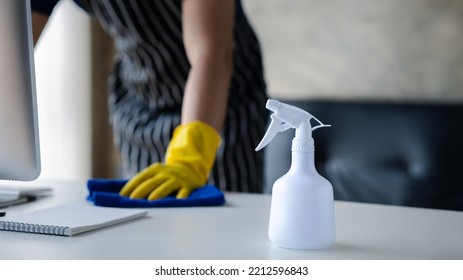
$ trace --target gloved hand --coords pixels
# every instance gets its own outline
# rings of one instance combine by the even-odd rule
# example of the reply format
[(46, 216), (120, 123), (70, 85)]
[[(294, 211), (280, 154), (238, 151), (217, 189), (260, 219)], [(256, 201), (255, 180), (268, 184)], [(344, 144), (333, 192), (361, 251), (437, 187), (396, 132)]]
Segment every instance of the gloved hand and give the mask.
[(144, 169), (133, 178), (121, 189), (120, 194), (124, 196), (129, 196), (132, 198), (148, 198), (148, 200), (153, 200), (164, 197), (178, 190), (176, 198), (187, 198), (192, 190), (202, 186), (206, 183), (210, 171), (213, 166), (217, 149), (221, 141), (219, 135), (214, 128), (200, 121), (195, 121), (177, 127), (174, 132), (166, 152), (165, 163), (155, 163)]

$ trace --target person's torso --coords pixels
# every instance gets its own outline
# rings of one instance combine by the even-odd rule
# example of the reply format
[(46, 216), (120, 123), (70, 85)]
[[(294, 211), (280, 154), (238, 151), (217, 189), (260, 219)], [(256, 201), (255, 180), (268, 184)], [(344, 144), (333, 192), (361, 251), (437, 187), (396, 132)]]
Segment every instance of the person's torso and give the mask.
[[(88, 0), (88, 3), (80, 3), (84, 6), (88, 4), (91, 10), (108, 34), (113, 37), (117, 51), (116, 60), (117, 65), (115, 74), (126, 87), (135, 88), (136, 94), (143, 96), (139, 100), (157, 98), (164, 104), (178, 106), (182, 101), (184, 88), (190, 67), (183, 43), (182, 24), (182, 0), (148, 0), (126, 1)], [(260, 88), (265, 88), (263, 76), (260, 48), (257, 38), (242, 9), (241, 3), (237, 0), (234, 39), (234, 69), (231, 84), (231, 98), (243, 97), (251, 90), (248, 88), (256, 85)]]

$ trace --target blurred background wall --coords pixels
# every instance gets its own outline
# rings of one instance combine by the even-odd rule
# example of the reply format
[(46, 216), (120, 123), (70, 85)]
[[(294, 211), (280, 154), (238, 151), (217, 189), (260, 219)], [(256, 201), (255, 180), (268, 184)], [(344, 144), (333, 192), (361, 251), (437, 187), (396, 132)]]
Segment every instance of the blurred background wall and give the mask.
[(41, 145), (42, 171), (40, 178), (65, 179), (79, 179), (88, 177), (91, 173), (91, 138), (90, 129), (92, 124), (90, 107), (91, 101), (91, 60), (90, 21), (87, 15), (74, 6), (71, 1), (62, 1), (50, 19), (35, 49), (35, 58), (38, 104), (40, 145)]
[(70, 179), (84, 180), (91, 177), (102, 177), (109, 178), (118, 176), (119, 159), (113, 145), (111, 131), (108, 121), (107, 98), (107, 78), (112, 65), (112, 60), (114, 52), (112, 41), (103, 31), (95, 20), (69, 0), (62, 0), (56, 7), (35, 49), (40, 141), (41, 141), (42, 172), (39, 179)]
[(357, 0), (242, 0), (249, 16), (257, 31), (264, 50), (266, 73), (270, 94), (274, 97), (296, 98), (303, 97), (317, 97), (342, 99), (363, 98), (379, 100), (416, 100), (434, 102), (450, 102), (463, 100), (463, 1), (455, 0), (381, 0), (377, 1)]

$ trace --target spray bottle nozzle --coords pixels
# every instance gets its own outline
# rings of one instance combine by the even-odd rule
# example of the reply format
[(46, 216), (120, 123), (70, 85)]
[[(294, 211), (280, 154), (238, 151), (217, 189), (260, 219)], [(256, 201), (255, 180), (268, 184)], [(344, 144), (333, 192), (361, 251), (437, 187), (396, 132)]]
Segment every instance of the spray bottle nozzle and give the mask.
[[(260, 150), (273, 140), (274, 136), (279, 132), (292, 128), (296, 129), (296, 138), (307, 139), (311, 139), (313, 130), (323, 127), (330, 127), (330, 125), (326, 125), (309, 113), (299, 108), (275, 100), (269, 99), (266, 104), (266, 108), (274, 112), (271, 116), (271, 122), (269, 127), (263, 138), (257, 147), (256, 151)], [(320, 124), (312, 128), (310, 121), (312, 118)]]
[(266, 108), (274, 112), (277, 112), (280, 107), (280, 102), (276, 100), (269, 99), (266, 104)]

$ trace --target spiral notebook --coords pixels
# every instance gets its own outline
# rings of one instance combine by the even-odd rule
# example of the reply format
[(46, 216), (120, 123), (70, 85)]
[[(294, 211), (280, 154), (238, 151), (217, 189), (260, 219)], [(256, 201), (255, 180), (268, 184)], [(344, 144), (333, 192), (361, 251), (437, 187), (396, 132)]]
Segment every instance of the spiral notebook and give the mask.
[(131, 220), (143, 217), (147, 215), (147, 210), (124, 209), (104, 207), (100, 207), (84, 204), (65, 204), (32, 212), (16, 216), (8, 217), (0, 217), (0, 230), (24, 232), (30, 233), (71, 236), (81, 233), (98, 229), (110, 226)]

